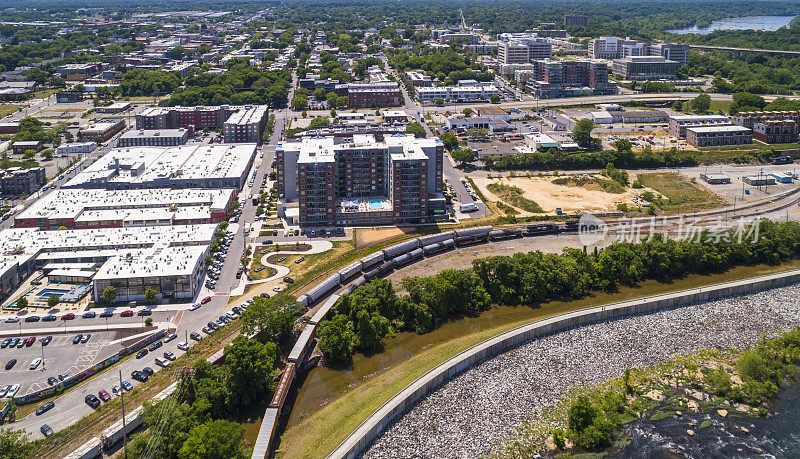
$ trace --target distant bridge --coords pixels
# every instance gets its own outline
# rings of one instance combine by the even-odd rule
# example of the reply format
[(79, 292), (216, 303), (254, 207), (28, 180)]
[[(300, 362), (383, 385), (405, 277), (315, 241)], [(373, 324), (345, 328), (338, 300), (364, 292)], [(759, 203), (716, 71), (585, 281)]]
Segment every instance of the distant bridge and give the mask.
[(734, 58), (737, 59), (740, 52), (756, 52), (761, 53), (783, 55), (796, 56), (800, 56), (800, 51), (786, 50), (777, 50), (753, 48), (741, 48), (720, 46), (702, 45), (689, 45), (690, 48), (695, 49), (711, 51), (726, 51), (734, 53)]

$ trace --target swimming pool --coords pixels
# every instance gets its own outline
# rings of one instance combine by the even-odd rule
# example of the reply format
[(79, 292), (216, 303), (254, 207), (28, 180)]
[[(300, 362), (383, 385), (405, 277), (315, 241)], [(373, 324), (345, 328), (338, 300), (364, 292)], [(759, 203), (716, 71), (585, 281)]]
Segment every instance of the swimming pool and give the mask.
[(381, 200), (375, 199), (373, 200), (369, 200), (369, 208), (372, 209), (381, 209), (382, 207)]
[(41, 298), (48, 298), (52, 295), (56, 295), (56, 296), (60, 297), (69, 292), (69, 290), (64, 289), (48, 288), (44, 288), (35, 295)]

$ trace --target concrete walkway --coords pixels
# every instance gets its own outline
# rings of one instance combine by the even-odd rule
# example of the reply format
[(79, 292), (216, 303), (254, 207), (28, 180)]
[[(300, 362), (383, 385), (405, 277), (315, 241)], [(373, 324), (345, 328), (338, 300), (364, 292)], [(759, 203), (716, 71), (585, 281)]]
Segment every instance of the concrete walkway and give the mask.
[[(268, 264), (267, 259), (272, 256), (279, 255), (291, 256), (292, 255), (302, 255), (320, 253), (331, 249), (333, 245), (330, 241), (324, 240), (318, 240), (314, 241), (306, 241), (299, 243), (310, 245), (310, 249), (303, 251), (285, 251), (269, 252), (261, 257), (261, 264), (265, 266), (275, 268), (276, 274), (265, 279), (253, 280), (248, 279), (240, 284), (230, 292), (230, 296), (239, 296), (244, 294), (247, 285), (257, 285), (282, 279), (291, 273), (290, 267), (269, 263)], [(256, 248), (260, 245), (255, 243), (250, 245), (252, 253), (254, 253), (254, 257), (261, 254), (256, 254)]]

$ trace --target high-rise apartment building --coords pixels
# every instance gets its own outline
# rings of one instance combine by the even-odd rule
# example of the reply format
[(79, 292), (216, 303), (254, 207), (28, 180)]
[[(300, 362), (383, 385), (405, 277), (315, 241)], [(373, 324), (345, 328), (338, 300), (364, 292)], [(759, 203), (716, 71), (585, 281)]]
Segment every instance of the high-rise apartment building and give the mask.
[(431, 201), (440, 201), (442, 190), (443, 145), (439, 139), (416, 139), (413, 135), (396, 134), (379, 139), (372, 135), (355, 135), (350, 138), (322, 137), (305, 137), (301, 141), (280, 144), (276, 150), (277, 180), (278, 193), (283, 206), (290, 207), (296, 204), (298, 222), (301, 226), (418, 224), (431, 221)]
[(534, 60), (550, 59), (552, 55), (552, 45), (544, 39), (536, 38), (526, 38), (526, 39), (503, 41), (499, 43), (498, 50), (498, 62), (501, 64), (522, 64), (529, 63)]

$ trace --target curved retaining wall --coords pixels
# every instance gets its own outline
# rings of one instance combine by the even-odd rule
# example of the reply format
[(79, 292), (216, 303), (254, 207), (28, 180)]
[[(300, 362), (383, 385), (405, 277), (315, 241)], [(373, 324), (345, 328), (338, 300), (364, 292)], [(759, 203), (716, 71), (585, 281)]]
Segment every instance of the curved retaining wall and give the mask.
[(497, 355), (533, 339), (583, 325), (680, 306), (765, 290), (800, 282), (800, 269), (786, 272), (752, 278), (634, 300), (614, 303), (559, 315), (519, 327), (483, 342), (451, 358), (425, 374), (413, 382), (379, 408), (329, 455), (333, 458), (354, 458), (360, 455), (391, 423), (437, 387), (480, 362)]

